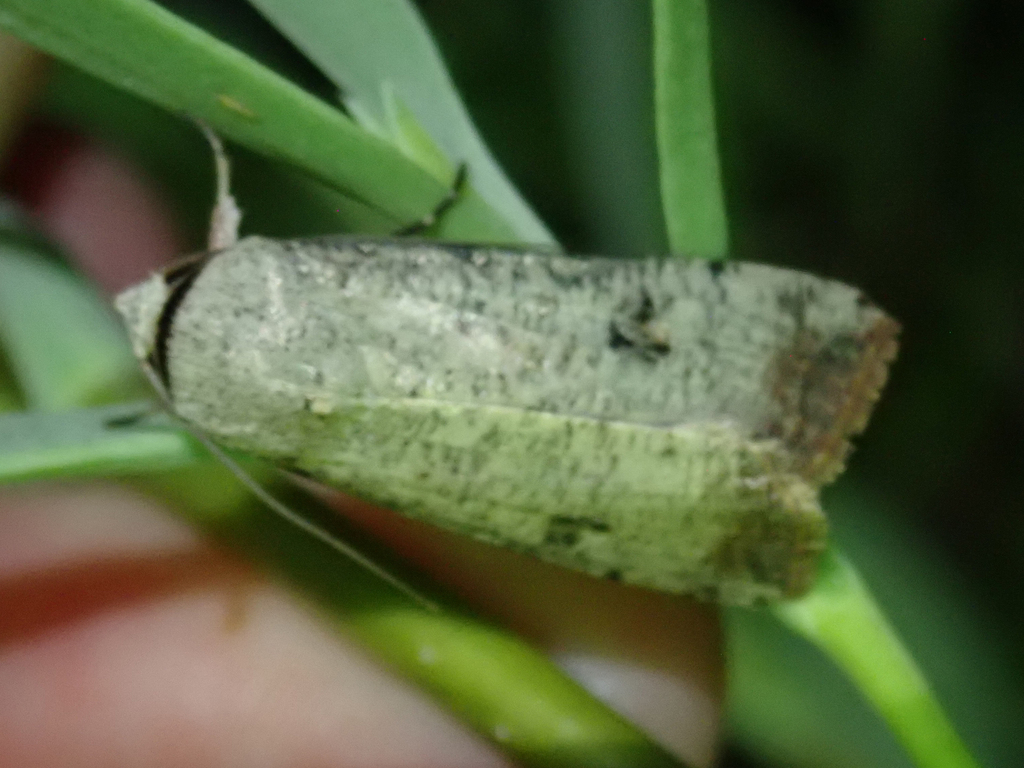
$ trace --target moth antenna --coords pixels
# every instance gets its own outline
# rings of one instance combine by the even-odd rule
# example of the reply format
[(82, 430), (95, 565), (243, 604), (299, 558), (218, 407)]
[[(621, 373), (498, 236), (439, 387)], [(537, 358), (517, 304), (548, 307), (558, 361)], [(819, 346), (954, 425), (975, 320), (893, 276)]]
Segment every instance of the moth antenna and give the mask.
[(215, 252), (233, 246), (237, 241), (242, 212), (230, 191), (230, 163), (220, 138), (208, 125), (199, 120), (195, 120), (210, 146), (214, 157), (216, 181), (216, 199), (211, 215), (210, 228), (208, 238), (208, 251)]
[(272, 495), (221, 448), (200, 430), (179, 417), (174, 413), (169, 393), (157, 373), (148, 362), (143, 362), (142, 369), (163, 402), (172, 418), (196, 439), (266, 506), (286, 521), (325, 544), (343, 556), (380, 578), (424, 608), (433, 612), (441, 611), (439, 605), (416, 590), (354, 547), (307, 519)]

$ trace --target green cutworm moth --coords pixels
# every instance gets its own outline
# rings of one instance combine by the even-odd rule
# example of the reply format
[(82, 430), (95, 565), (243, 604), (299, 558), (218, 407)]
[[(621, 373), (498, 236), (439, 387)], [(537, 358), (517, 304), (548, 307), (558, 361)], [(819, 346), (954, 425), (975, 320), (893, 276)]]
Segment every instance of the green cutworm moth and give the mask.
[(283, 241), (250, 236), (190, 265), (157, 275), (117, 297), (137, 355), (157, 369), (178, 415), (225, 446), (258, 455), (410, 516), (592, 574), (643, 586), (742, 604), (799, 594), (809, 586), (827, 532), (817, 495), (842, 469), (851, 437), (863, 429), (895, 355), (898, 324), (849, 286), (795, 271), (747, 263), (580, 258), (500, 248), (411, 241), (338, 238)]

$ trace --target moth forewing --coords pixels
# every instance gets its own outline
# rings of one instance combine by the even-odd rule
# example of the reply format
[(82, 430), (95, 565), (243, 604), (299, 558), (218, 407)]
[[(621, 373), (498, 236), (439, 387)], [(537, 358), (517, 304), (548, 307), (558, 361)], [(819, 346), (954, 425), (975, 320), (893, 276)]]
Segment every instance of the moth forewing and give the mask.
[(758, 265), (655, 260), (590, 259), (446, 244), (345, 239), (282, 241), (251, 237), (211, 256), (172, 305), (152, 279), (118, 297), (137, 352), (163, 348), (165, 382), (177, 414), (227, 446), (264, 456), (409, 515), (600, 576), (738, 603), (798, 594), (809, 585), (826, 534), (817, 488), (840, 472), (850, 436), (862, 430), (895, 351), (898, 325), (849, 286), (798, 272)]

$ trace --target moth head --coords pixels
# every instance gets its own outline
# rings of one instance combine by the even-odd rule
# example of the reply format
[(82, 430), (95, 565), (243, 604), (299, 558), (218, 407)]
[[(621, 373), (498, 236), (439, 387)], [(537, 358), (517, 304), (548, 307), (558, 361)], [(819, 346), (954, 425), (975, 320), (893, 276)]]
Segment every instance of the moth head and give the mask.
[(141, 361), (145, 361), (155, 349), (159, 323), (169, 296), (170, 290), (163, 275), (158, 273), (140, 283), (125, 290), (115, 298), (114, 305), (122, 317), (126, 326), (135, 356)]

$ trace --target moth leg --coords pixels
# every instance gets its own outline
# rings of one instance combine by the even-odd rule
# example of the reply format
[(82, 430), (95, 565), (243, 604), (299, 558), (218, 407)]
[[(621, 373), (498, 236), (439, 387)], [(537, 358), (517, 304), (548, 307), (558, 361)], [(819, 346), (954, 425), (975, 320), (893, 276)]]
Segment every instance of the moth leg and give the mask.
[(457, 169), (451, 185), (447, 193), (431, 212), (418, 221), (400, 228), (393, 233), (396, 236), (408, 236), (420, 234), (438, 222), (441, 218), (459, 199), (465, 187), (468, 174), (468, 168), (466, 162), (461, 162)]
[(214, 156), (216, 179), (216, 197), (211, 217), (207, 251), (213, 252), (230, 247), (238, 241), (238, 231), (242, 213), (230, 191), (230, 164), (220, 138), (204, 123), (197, 120), (198, 125), (210, 145)]

